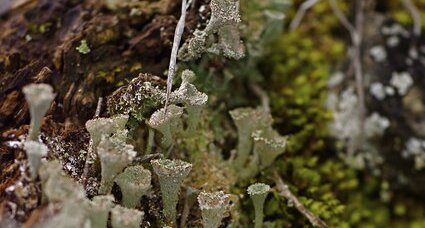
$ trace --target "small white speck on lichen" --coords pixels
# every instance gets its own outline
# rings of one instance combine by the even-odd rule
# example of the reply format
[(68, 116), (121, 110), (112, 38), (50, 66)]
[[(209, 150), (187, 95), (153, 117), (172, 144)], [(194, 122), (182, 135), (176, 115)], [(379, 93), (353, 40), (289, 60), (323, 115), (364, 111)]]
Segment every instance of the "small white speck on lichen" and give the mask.
[(247, 190), (247, 193), (250, 195), (256, 195), (265, 194), (269, 192), (270, 190), (270, 186), (266, 184), (262, 183), (257, 183), (250, 185)]

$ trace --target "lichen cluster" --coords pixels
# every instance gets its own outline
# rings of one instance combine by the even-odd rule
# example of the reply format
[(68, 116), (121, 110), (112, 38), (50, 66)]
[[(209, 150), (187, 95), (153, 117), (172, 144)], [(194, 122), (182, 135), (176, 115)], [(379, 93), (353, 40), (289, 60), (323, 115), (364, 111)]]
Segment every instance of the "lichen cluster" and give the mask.
[[(359, 113), (359, 96), (345, 63), (341, 63), (349, 44), (341, 34), (343, 29), (327, 1), (320, 1), (307, 11), (298, 27), (290, 31), (284, 31), (303, 1), (269, 0), (212, 0), (192, 2), (187, 10), (189, 23), (201, 18), (197, 28), (182, 36), (186, 39), (179, 52), (179, 61), (174, 88), (166, 104), (166, 82), (161, 75), (141, 73), (105, 97), (105, 102), (100, 99), (94, 117), (86, 121), (81, 131), (91, 138), (78, 147), (79, 174), (70, 176), (64, 170), (71, 163), (61, 164), (62, 155), (70, 156), (63, 144), (53, 147), (45, 144), (59, 143), (60, 137), (51, 137), (42, 127), (55, 96), (51, 87), (44, 84), (33, 84), (23, 88), (23, 92), (28, 103), (31, 119), (28, 135), (15, 143), (16, 149), (25, 151), (23, 162), (19, 165), (22, 179), (7, 189), (8, 193), (19, 194), (19, 185), (28, 184), (40, 193), (38, 206), (29, 220), (37, 227), (129, 227), (207, 227), (307, 227), (318, 224), (322, 227), (423, 227), (425, 207), (418, 201), (396, 188), (412, 181), (387, 163), (402, 157), (414, 176), (425, 170), (425, 141), (421, 136), (422, 129), (409, 122), (397, 122), (395, 118), (408, 119), (404, 112), (391, 113), (383, 102), (390, 101), (408, 108), (416, 115), (424, 109), (416, 100), (422, 93), (418, 86), (420, 80), (416, 71), (409, 71), (409, 61), (399, 65), (399, 70), (386, 71), (393, 60), (390, 54), (405, 40), (398, 38), (410, 33), (400, 25), (382, 25), (382, 40), (365, 43), (365, 56), (377, 70), (368, 73), (382, 72), (383, 81), (368, 75), (365, 85), (367, 104), (375, 104), (362, 119)], [(172, 1), (107, 1), (100, 2), (108, 11), (137, 17), (150, 16)], [(96, 50), (83, 39), (76, 49), (82, 59)], [(337, 1), (344, 14), (352, 13), (356, 3)], [(383, 153), (394, 146), (398, 153), (394, 158)], [(409, 126), (406, 131), (396, 132), (405, 125)], [(387, 6), (393, 9), (396, 4), (391, 1)], [(396, 12), (396, 20), (402, 17)]]

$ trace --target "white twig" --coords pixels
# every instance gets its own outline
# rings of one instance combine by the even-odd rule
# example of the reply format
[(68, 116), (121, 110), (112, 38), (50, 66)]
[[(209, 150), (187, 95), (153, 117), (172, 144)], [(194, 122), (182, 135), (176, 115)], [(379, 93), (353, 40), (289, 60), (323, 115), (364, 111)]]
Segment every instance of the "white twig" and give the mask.
[(270, 113), (270, 100), (266, 92), (259, 86), (253, 83), (249, 85), (250, 86), (254, 93), (261, 99), (261, 103), (265, 112)]
[(349, 21), (340, 9), (337, 4), (335, 0), (329, 0), (329, 3), (334, 13), (339, 20), (342, 25), (349, 31), (351, 37), (353, 37), (356, 32), (354, 27)]
[(102, 105), (103, 101), (103, 97), (99, 97), (97, 105), (95, 112), (95, 114), (93, 118), (98, 118), (100, 115)]
[(184, 30), (185, 24), (186, 13), (191, 1), (189, 1), (189, 5), (187, 0), (182, 0), (182, 2), (181, 15), (176, 27), (174, 37), (172, 49), (169, 66), (168, 72), (167, 83), (166, 99), (165, 106), (165, 112), (167, 109), (169, 101), (169, 97), (171, 93), (173, 80), (176, 70), (176, 63), (178, 50), (181, 40), (182, 35)]
[(302, 20), (307, 10), (308, 10), (320, 1), (321, 0), (308, 0), (304, 2), (303, 2), (297, 12), (294, 18), (291, 22), (290, 25), (290, 29), (291, 31), (296, 29), (298, 27)]
[(414, 28), (413, 31), (416, 38), (419, 38), (421, 35), (421, 17), (419, 12), (417, 8), (413, 3), (411, 0), (401, 0), (404, 7), (408, 10), (411, 15), (414, 24)]
[(289, 189), (289, 187), (285, 184), (283, 180), (279, 175), (275, 169), (273, 173), (275, 179), (276, 187), (279, 191), (281, 196), (285, 198), (290, 202), (292, 202), (295, 208), (308, 219), (311, 224), (315, 227), (323, 228), (327, 228), (328, 227), (326, 223), (317, 216), (307, 209)]

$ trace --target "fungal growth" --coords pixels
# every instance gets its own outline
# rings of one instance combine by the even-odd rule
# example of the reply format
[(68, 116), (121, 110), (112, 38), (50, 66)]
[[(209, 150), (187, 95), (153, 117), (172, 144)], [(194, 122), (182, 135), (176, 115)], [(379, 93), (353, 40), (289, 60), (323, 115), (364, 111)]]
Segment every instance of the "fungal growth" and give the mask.
[(139, 228), (143, 220), (144, 214), (144, 212), (135, 209), (131, 209), (117, 205), (111, 210), (111, 224), (112, 228)]
[[(245, 47), (240, 39), (239, 28), (240, 19), (239, 10), (239, 0), (211, 0), (210, 4), (211, 12), (211, 17), (208, 24), (204, 30), (195, 30), (193, 37), (186, 42), (179, 51), (179, 59), (186, 61), (194, 60), (200, 57), (203, 53), (207, 52), (217, 54), (221, 53), (226, 57), (236, 59), (244, 58), (245, 52)], [(218, 37), (216, 42), (212, 42), (209, 40), (214, 40), (216, 33)]]
[(162, 134), (161, 146), (167, 148), (171, 146), (174, 138), (173, 135), (178, 131), (181, 126), (181, 117), (183, 113), (183, 108), (175, 105), (169, 105), (167, 109), (163, 108), (153, 113), (147, 123), (150, 127), (158, 131)]
[(209, 193), (205, 192), (201, 192), (198, 197), (198, 201), (200, 208), (202, 212), (202, 220), (204, 228), (217, 228), (220, 226), (221, 222), (224, 217), (229, 205), (230, 201), (230, 194), (225, 194), (222, 190), (217, 192)]
[(263, 214), (264, 203), (270, 190), (270, 186), (262, 183), (255, 183), (257, 184), (253, 184), (248, 187), (247, 191), (251, 198), (253, 202), (255, 211), (255, 218), (254, 222), (255, 224), (255, 228), (262, 228), (263, 226), (263, 222), (264, 212)]
[(137, 153), (134, 151), (134, 147), (120, 140), (113, 137), (103, 137), (98, 146), (97, 149), (101, 165), (101, 181), (99, 189), (99, 194), (107, 194), (111, 191), (113, 183), (114, 177), (118, 174), (128, 165), (132, 162)]
[(180, 160), (158, 159), (151, 161), (152, 166), (155, 173), (159, 179), (162, 198), (163, 204), (163, 213), (165, 218), (168, 223), (176, 224), (176, 206), (178, 201), (181, 185), (186, 177), (192, 169), (192, 164)]
[(149, 170), (145, 169), (140, 165), (136, 166), (131, 166), (126, 168), (121, 174), (117, 175), (115, 179), (115, 183), (119, 186), (122, 193), (122, 203), (125, 207), (132, 208), (138, 207), (140, 204), (140, 200), (142, 196), (147, 194), (148, 191), (151, 187), (151, 174)]
[(30, 113), (31, 117), (31, 121), (30, 123), (31, 127), (27, 139), (30, 140), (37, 141), (43, 118), (46, 113), (50, 107), (53, 100), (54, 100), (55, 94), (53, 93), (53, 89), (50, 85), (46, 84), (31, 84), (24, 87), (22, 91), (25, 95), (26, 100), (29, 106)]
[(27, 157), (29, 164), (32, 179), (36, 179), (38, 175), (38, 171), (41, 164), (41, 161), (42, 157), (46, 156), (48, 151), (48, 149), (46, 145), (42, 143), (34, 141), (25, 141), (24, 144), (24, 149), (26, 152)]

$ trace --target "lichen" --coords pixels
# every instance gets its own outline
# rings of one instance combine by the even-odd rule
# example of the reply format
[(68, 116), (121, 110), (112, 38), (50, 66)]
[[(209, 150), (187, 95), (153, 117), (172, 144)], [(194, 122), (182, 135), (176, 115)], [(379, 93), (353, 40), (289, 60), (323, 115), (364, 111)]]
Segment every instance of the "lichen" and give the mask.
[(41, 161), (42, 157), (46, 156), (48, 151), (48, 149), (46, 145), (42, 143), (33, 141), (28, 141), (24, 142), (24, 148), (26, 152), (27, 158), (28, 159), (31, 173), (31, 176), (34, 180), (38, 175), (38, 171), (41, 164)]
[(77, 47), (76, 48), (77, 51), (82, 54), (85, 55), (91, 52), (91, 50), (87, 42), (88, 41), (84, 39), (80, 41), (80, 45)]
[(55, 98), (55, 94), (53, 93), (53, 89), (50, 85), (46, 84), (31, 84), (23, 88), (23, 92), (28, 103), (31, 116), (31, 124), (30, 122), (31, 127), (28, 136), (28, 140), (32, 140), (37, 141), (39, 133), (43, 118), (46, 113), (50, 107), (52, 102)]
[[(245, 49), (240, 39), (239, 28), (240, 19), (239, 10), (239, 0), (214, 0), (210, 1), (211, 15), (209, 22), (204, 30), (197, 30), (193, 33), (193, 37), (186, 42), (181, 48), (179, 52), (179, 57), (181, 60), (188, 61), (199, 58), (203, 53), (208, 52), (218, 54), (222, 53), (226, 57), (236, 59), (244, 57), (245, 53)], [(217, 43), (206, 42), (215, 34), (217, 34), (219, 38)]]
[(254, 222), (255, 224), (254, 228), (262, 228), (263, 226), (263, 222), (264, 212), (263, 214), (264, 203), (270, 190), (270, 186), (262, 183), (255, 183), (257, 184), (253, 184), (248, 187), (247, 192), (250, 196), (253, 202), (255, 210), (255, 218)]
[(229, 112), (236, 126), (238, 131), (238, 135), (237, 156), (234, 163), (236, 169), (242, 169), (247, 161), (251, 152), (252, 148), (253, 141), (251, 136), (254, 131), (259, 130), (266, 128), (270, 126), (272, 122), (272, 118), (270, 114), (259, 108), (255, 109), (251, 108), (239, 108)]
[(162, 134), (161, 145), (166, 148), (170, 146), (173, 142), (174, 135), (180, 129), (181, 125), (181, 117), (183, 113), (183, 108), (175, 105), (171, 105), (166, 108), (163, 108), (153, 113), (147, 122), (150, 127), (158, 131)]
[(139, 228), (143, 220), (144, 214), (144, 212), (135, 209), (131, 209), (123, 207), (116, 205), (111, 211), (111, 224), (112, 228)]
[(101, 166), (101, 180), (99, 190), (99, 194), (106, 194), (110, 192), (112, 188), (114, 178), (127, 166), (130, 164), (137, 154), (134, 150), (133, 146), (125, 143), (120, 140), (109, 137), (103, 137), (100, 142), (97, 148), (97, 152), (100, 160)]
[(220, 191), (218, 192), (214, 192), (210, 193), (206, 192), (201, 192), (198, 196), (198, 201), (200, 208), (202, 212), (202, 217), (203, 227), (208, 228), (217, 228), (221, 225), (222, 220), (225, 216), (225, 214), (228, 209), (230, 201), (230, 195)]
[(126, 207), (130, 208), (134, 208), (140, 206), (140, 201), (142, 196), (147, 194), (148, 191), (151, 187), (151, 174), (149, 170), (145, 169), (140, 165), (136, 166), (132, 166), (128, 167), (120, 174), (116, 176), (114, 181), (119, 185), (122, 195), (122, 204)]
[(192, 169), (192, 164), (179, 160), (159, 159), (157, 160), (152, 160), (151, 162), (154, 172), (158, 176), (160, 184), (161, 193), (163, 204), (163, 213), (167, 223), (174, 224), (176, 223), (176, 206), (178, 201), (181, 185), (186, 177)]

